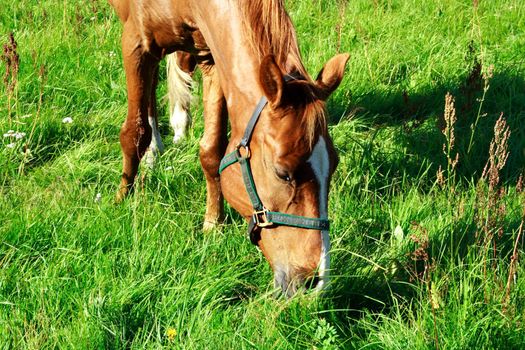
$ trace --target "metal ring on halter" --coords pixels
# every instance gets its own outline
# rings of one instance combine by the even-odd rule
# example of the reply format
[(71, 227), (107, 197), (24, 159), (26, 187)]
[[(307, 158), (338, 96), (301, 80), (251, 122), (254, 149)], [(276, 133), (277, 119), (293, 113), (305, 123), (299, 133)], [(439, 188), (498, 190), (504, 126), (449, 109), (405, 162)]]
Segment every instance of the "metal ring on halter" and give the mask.
[(268, 209), (267, 209), (263, 207), (263, 210), (259, 211), (255, 211), (253, 214), (253, 220), (258, 227), (267, 227), (273, 225), (273, 222), (270, 221), (268, 217)]
[[(236, 151), (238, 155), (239, 158), (249, 159), (251, 156), (251, 151), (248, 145), (242, 145), (241, 143), (236, 146)], [(241, 154), (240, 149), (243, 148), (244, 148), (246, 155), (244, 156)]]

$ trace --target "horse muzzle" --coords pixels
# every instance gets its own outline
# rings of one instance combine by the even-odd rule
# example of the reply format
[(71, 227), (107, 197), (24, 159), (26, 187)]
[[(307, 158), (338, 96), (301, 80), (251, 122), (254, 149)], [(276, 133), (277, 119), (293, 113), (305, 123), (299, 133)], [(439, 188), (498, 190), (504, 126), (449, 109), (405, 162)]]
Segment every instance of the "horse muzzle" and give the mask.
[(274, 286), (277, 290), (277, 294), (285, 296), (286, 298), (290, 298), (295, 295), (298, 291), (302, 290), (307, 291), (309, 290), (322, 291), (324, 284), (320, 283), (320, 279), (316, 272), (313, 276), (309, 276), (301, 271), (280, 266), (277, 266), (274, 271)]

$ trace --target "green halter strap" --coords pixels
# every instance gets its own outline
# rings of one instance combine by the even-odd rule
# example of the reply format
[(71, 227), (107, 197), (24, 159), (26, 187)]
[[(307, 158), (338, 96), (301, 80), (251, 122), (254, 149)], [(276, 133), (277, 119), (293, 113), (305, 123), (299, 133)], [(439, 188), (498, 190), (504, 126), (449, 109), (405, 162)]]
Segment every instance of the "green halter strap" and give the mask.
[[(316, 230), (329, 230), (329, 222), (327, 219), (313, 218), (270, 211), (264, 206), (257, 192), (250, 165), (249, 159), (251, 155), (249, 145), (255, 126), (263, 110), (267, 103), (267, 99), (263, 96), (257, 105), (246, 127), (244, 135), (239, 144), (234, 151), (224, 156), (220, 163), (219, 174), (226, 168), (231, 165), (236, 163), (240, 164), (243, 181), (250, 200), (254, 209), (254, 213), (250, 219), (248, 227), (248, 233), (252, 242), (257, 246), (257, 241), (254, 236), (254, 232), (256, 228), (281, 225)], [(295, 78), (287, 75), (284, 81), (288, 81)], [(239, 150), (244, 149), (244, 156)]]

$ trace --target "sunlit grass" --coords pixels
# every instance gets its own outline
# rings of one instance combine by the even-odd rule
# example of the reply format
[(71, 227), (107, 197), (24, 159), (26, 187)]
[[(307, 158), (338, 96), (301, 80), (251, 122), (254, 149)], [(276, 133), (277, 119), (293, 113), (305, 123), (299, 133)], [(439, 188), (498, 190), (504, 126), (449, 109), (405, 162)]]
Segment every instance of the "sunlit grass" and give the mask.
[[(521, 348), (525, 347), (523, 265), (518, 264), (507, 305), (504, 299), (512, 249), (519, 232), (525, 198), (518, 180), (525, 163), (525, 134), (522, 121), (525, 116), (524, 48), (525, 6), (522, 1), (418, 1), (414, 0), (370, 1), (286, 1), (298, 33), (304, 62), (313, 77), (336, 51), (351, 53), (345, 80), (329, 102), (330, 130), (341, 160), (331, 188), (333, 286), (323, 300), (307, 294), (288, 300), (273, 297), (271, 269), (245, 236), (245, 222), (228, 207), (225, 226), (207, 235), (200, 230), (205, 209), (205, 184), (198, 160), (198, 141), (203, 129), (201, 100), (196, 97), (192, 106), (194, 124), (188, 139), (176, 147), (172, 145), (164, 100), (160, 100), (161, 126), (167, 150), (154, 170), (143, 169), (136, 194), (120, 205), (113, 203), (122, 165), (117, 133), (126, 113), (126, 91), (119, 44), (120, 24), (106, 1), (0, 1), (0, 44), (5, 44), (11, 31), (17, 41), (21, 64), (13, 92), (0, 83), (0, 317), (0, 344), (5, 348), (57, 348), (312, 349), (362, 348), (377, 349)], [(480, 179), (488, 157), (494, 124), (502, 112), (510, 128), (509, 157), (500, 174), (503, 196), (496, 202), (502, 211), (495, 225), (479, 206), (490, 194), (487, 183)], [(456, 97), (455, 151), (461, 156), (453, 174), (443, 185), (436, 176), (440, 166), (447, 170), (446, 139), (441, 130), (446, 91)], [(496, 249), (486, 254), (482, 233), (495, 231)], [(491, 78), (482, 78), (492, 64), (494, 68)], [(158, 95), (163, 96), (167, 88), (161, 83)], [(473, 123), (476, 127), (472, 144), (470, 138)]]

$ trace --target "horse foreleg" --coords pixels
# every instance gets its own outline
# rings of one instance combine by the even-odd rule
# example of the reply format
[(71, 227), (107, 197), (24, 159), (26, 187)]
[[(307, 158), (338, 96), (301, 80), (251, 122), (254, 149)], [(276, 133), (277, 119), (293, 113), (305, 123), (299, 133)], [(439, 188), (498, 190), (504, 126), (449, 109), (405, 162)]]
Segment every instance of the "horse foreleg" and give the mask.
[(170, 110), (170, 124), (174, 132), (173, 142), (177, 143), (185, 137), (188, 129), (191, 122), (191, 118), (189, 112), (191, 98), (192, 74), (195, 68), (195, 59), (189, 53), (181, 52), (177, 52), (167, 56), (167, 69), (168, 91)]
[(139, 34), (128, 21), (124, 26), (122, 38), (122, 48), (123, 54), (128, 96), (128, 112), (126, 120), (123, 124), (120, 134), (120, 140), (123, 156), (123, 169), (121, 182), (117, 197), (118, 202), (126, 197), (132, 190), (139, 163), (147, 148), (151, 141), (152, 135), (152, 130), (148, 121), (151, 93), (153, 86), (153, 77), (157, 70), (158, 59), (146, 51), (144, 47)]
[(220, 161), (225, 151), (227, 143), (227, 111), (225, 98), (219, 83), (218, 73), (213, 65), (200, 65), (203, 76), (204, 127), (204, 134), (200, 142), (200, 159), (203, 171), (206, 179), (207, 193), (206, 213), (204, 220), (203, 230), (207, 231), (213, 229), (219, 222), (223, 220), (224, 210), (223, 198), (220, 186), (219, 169)]

